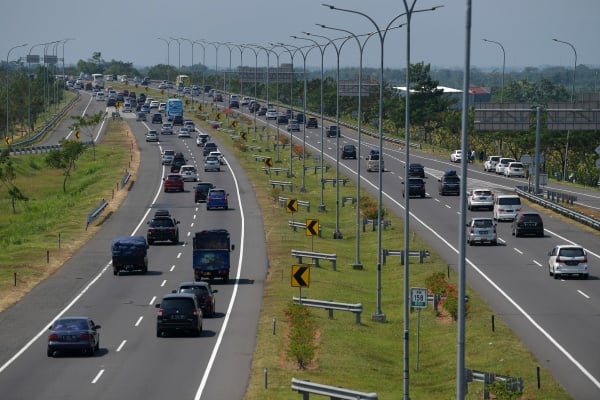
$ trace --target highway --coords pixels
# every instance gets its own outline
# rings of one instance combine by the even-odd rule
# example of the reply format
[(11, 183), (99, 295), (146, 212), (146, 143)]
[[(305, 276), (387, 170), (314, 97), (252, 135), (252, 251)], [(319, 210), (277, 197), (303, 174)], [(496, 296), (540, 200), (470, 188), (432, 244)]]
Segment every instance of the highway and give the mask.
[[(160, 148), (173, 148), (202, 165), (194, 140), (161, 135), (159, 144), (144, 142), (143, 135), (146, 127), (133, 119), (133, 114), (124, 116), (134, 131), (142, 154), (142, 162), (131, 191), (121, 208), (108, 219), (100, 233), (58, 272), (12, 308), (0, 314), (0, 323), (11, 328), (0, 331), (0, 388), (10, 388), (11, 399), (70, 398), (75, 393), (85, 393), (86, 398), (117, 398), (129, 396), (157, 399), (176, 394), (178, 398), (220, 398), (241, 399), (248, 379), (267, 263), (262, 224), (262, 219), (250, 185), (234, 158), (223, 149), (229, 166), (220, 172), (200, 173), (202, 180), (209, 180), (228, 190), (232, 209), (228, 211), (206, 211), (203, 205), (194, 205), (191, 184), (186, 183), (186, 193), (162, 193), (160, 185), (164, 170), (159, 161)], [(600, 301), (598, 236), (544, 213), (545, 238), (516, 238), (510, 235), (509, 223), (498, 223), (498, 247), (476, 246), (466, 248), (468, 285), (492, 306), (495, 315), (505, 321), (537, 358), (576, 399), (600, 399), (599, 315)], [(190, 235), (199, 228), (224, 227), (231, 231), (236, 248), (233, 257), (232, 283), (217, 286), (217, 318), (205, 320), (203, 337), (156, 338), (154, 324), (156, 310), (153, 305), (181, 281), (191, 279)], [(428, 242), (431, 250), (438, 252), (449, 265), (455, 268), (459, 263), (458, 240), (460, 197), (437, 195), (437, 179), (446, 169), (461, 169), (446, 157), (437, 157), (411, 149), (411, 161), (425, 164), (428, 197), (410, 199), (411, 229)], [(180, 222), (180, 245), (153, 245), (150, 250), (150, 272), (144, 276), (137, 275), (114, 277), (110, 269), (110, 242), (114, 236), (135, 233), (145, 234), (145, 222), (155, 208), (169, 208)], [(47, 325), (66, 308), (69, 315), (91, 315), (101, 326), (101, 352), (94, 358), (46, 358), (45, 351)], [(547, 253), (554, 244), (578, 243), (587, 249), (591, 272), (589, 280), (565, 279), (556, 280), (547, 275)], [(403, 216), (402, 180), (404, 175), (404, 149), (386, 143), (384, 153), (386, 170), (383, 174), (384, 203), (389, 211)], [(483, 172), (481, 166), (469, 164), (469, 188), (490, 187), (496, 194), (509, 192), (525, 180)], [(377, 196), (377, 173), (367, 173), (363, 161), (361, 167), (362, 187)], [(314, 154), (320, 152), (321, 128), (306, 131), (309, 150)], [(324, 147), (326, 160), (334, 166), (338, 150), (335, 138), (325, 138)], [(356, 180), (357, 160), (340, 160), (340, 172)], [(356, 133), (343, 128), (339, 144), (357, 144)], [(375, 138), (363, 137), (362, 156), (377, 145)], [(598, 201), (598, 191), (577, 190), (579, 197)], [(88, 105), (92, 114), (98, 105), (87, 101), (84, 93), (78, 111)], [(363, 254), (363, 263), (376, 264), (376, 256)], [(64, 137), (68, 132), (62, 124), (53, 138)], [(469, 211), (469, 215), (492, 216), (488, 211)], [(355, 226), (340, 226), (341, 233), (355, 230)], [(302, 141), (302, 132), (294, 132), (294, 142)]]

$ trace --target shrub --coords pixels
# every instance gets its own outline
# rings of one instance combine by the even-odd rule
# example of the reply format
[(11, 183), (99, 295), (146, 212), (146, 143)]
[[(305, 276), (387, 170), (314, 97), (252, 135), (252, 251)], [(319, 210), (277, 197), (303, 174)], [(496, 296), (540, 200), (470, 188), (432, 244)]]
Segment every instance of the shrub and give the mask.
[[(455, 321), (458, 316), (458, 288), (453, 284), (446, 281), (445, 276), (443, 272), (435, 272), (427, 277), (425, 280), (426, 285), (429, 291), (440, 296), (440, 300), (438, 305), (443, 307), (451, 316)], [(468, 303), (465, 307), (465, 314), (468, 309)]]
[(315, 335), (316, 325), (312, 315), (307, 307), (299, 304), (290, 304), (284, 311), (288, 321), (289, 327), (289, 344), (287, 353), (290, 358), (294, 360), (301, 369), (305, 369), (308, 364), (312, 361), (315, 355), (316, 345), (314, 339)]

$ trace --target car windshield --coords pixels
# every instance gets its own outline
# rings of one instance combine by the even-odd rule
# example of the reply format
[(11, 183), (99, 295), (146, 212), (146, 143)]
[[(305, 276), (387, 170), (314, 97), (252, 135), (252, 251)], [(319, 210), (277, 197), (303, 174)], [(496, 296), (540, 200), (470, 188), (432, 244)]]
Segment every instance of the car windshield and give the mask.
[(174, 226), (174, 222), (169, 218), (159, 218), (157, 219), (153, 219), (150, 224), (150, 226), (155, 227), (170, 227)]
[(487, 190), (476, 190), (478, 191), (474, 191), (473, 194), (475, 196), (491, 196), (491, 191)]
[(57, 321), (54, 325), (53, 330), (86, 330), (88, 327), (86, 321), (81, 319), (64, 319)]
[(473, 226), (477, 228), (489, 228), (493, 226), (493, 221), (490, 219), (486, 219), (484, 220), (474, 220), (473, 222)]
[(208, 290), (206, 287), (200, 286), (192, 286), (190, 287), (181, 287), (180, 290), (181, 293), (191, 293), (197, 296), (202, 297), (208, 295)]
[(218, 157), (214, 156), (210, 156), (206, 158), (207, 162), (214, 162), (218, 161)]
[(580, 257), (584, 256), (584, 252), (582, 248), (564, 248), (560, 249), (559, 255), (565, 257)]
[(516, 197), (508, 197), (506, 198), (500, 198), (497, 202), (501, 205), (521, 205), (520, 198)]

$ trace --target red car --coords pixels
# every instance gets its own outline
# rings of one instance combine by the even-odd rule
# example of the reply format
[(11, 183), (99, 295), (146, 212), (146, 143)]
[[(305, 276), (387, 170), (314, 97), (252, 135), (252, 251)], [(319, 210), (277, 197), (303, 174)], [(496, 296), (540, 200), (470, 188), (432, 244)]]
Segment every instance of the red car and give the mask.
[(164, 190), (165, 192), (174, 191), (179, 191), (183, 192), (184, 190), (184, 182), (182, 176), (179, 174), (171, 173), (173, 174), (168, 174), (166, 178), (164, 178)]

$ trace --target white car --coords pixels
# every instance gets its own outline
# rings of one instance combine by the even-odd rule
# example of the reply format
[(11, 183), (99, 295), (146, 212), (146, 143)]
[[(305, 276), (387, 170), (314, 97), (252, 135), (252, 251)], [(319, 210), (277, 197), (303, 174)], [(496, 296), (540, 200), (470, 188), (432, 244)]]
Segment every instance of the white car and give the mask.
[(158, 110), (158, 111), (163, 113), (166, 112), (166, 103), (159, 103)]
[(462, 150), (455, 150), (451, 153), (450, 158), (451, 162), (455, 162), (456, 163), (461, 162), (462, 158)]
[(467, 207), (469, 210), (473, 210), (477, 208), (481, 208), (491, 210), (493, 210), (494, 206), (494, 196), (493, 192), (489, 189), (473, 189), (469, 194), (467, 201)]
[(207, 156), (205, 160), (204, 167), (204, 171), (220, 171), (220, 162), (217, 156)]
[(504, 174), (504, 171), (510, 162), (515, 162), (516, 160), (512, 158), (500, 158), (500, 159), (497, 164), (495, 170), (496, 174)]
[(170, 165), (173, 160), (175, 153), (175, 151), (169, 149), (164, 151), (162, 155), (162, 164), (165, 165)]
[(495, 171), (496, 166), (498, 162), (502, 157), (500, 156), (489, 156), (487, 160), (484, 163), (484, 171)]
[(275, 121), (277, 118), (277, 111), (274, 109), (268, 109), (265, 115), (265, 118), (268, 120), (274, 119)]
[(148, 130), (146, 134), (146, 142), (157, 142), (158, 140), (158, 136), (156, 131), (154, 130)]
[(161, 129), (161, 134), (167, 135), (165, 134), (172, 135), (173, 133), (173, 127), (172, 123), (163, 123)]
[(218, 158), (220, 165), (224, 165), (225, 163), (224, 157), (220, 151), (211, 151), (208, 156), (214, 156)]
[(96, 95), (96, 101), (105, 101), (105, 96), (104, 92), (97, 92)]
[(580, 246), (566, 244), (564, 245), (556, 245), (548, 254), (549, 259), (548, 261), (549, 275), (557, 279), (565, 275), (578, 275), (583, 279), (588, 279), (589, 273), (587, 259), (587, 255), (584, 249)]
[(192, 165), (182, 165), (180, 169), (180, 173), (182, 177), (183, 181), (194, 181), (194, 182), (198, 181), (198, 177), (196, 167)]
[(152, 101), (151, 101), (149, 105), (150, 107), (150, 109), (158, 109), (158, 108), (160, 104), (158, 101), (154, 100)]
[(190, 128), (188, 128), (184, 126), (183, 128), (182, 126), (178, 132), (178, 137), (181, 138), (189, 138), (191, 137), (191, 133), (189, 129)]
[(511, 162), (505, 167), (504, 171), (504, 175), (508, 177), (524, 177), (525, 175), (525, 169), (522, 163), (518, 162)]

